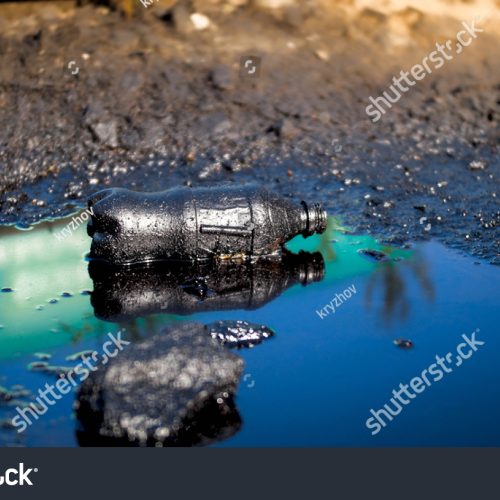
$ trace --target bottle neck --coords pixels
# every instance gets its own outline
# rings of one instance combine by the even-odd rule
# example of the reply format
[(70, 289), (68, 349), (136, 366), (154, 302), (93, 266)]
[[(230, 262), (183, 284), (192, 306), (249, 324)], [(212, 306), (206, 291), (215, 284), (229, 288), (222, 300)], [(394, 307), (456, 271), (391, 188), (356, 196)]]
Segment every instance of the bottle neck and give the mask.
[(326, 230), (327, 224), (327, 212), (322, 208), (321, 204), (317, 203), (309, 205), (304, 201), (300, 202), (302, 207), (301, 216), (302, 235), (309, 236), (315, 233), (321, 234)]

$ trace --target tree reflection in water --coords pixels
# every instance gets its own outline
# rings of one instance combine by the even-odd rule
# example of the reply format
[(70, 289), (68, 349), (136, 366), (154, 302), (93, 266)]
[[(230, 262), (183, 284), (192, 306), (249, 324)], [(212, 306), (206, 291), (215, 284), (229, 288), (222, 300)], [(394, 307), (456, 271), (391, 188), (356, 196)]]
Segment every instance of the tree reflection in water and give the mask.
[(395, 248), (391, 247), (383, 247), (382, 251), (389, 256), (388, 260), (380, 263), (378, 268), (374, 271), (368, 279), (365, 298), (366, 308), (371, 308), (375, 289), (380, 288), (383, 295), (383, 304), (380, 314), (387, 326), (394, 320), (404, 321), (408, 316), (410, 309), (410, 301), (408, 295), (408, 284), (413, 276), (419, 284), (424, 295), (430, 303), (435, 299), (435, 288), (429, 276), (426, 262), (421, 252), (416, 250), (412, 258), (407, 260), (395, 260), (390, 257)]

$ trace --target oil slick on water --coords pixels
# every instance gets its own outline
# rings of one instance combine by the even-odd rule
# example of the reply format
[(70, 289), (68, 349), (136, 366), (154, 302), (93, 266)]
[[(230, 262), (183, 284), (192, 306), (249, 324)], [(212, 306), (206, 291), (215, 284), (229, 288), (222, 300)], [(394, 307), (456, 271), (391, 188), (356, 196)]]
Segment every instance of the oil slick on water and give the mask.
[[(244, 424), (239, 432), (219, 446), (432, 445), (500, 445), (500, 397), (495, 382), (499, 377), (497, 328), (498, 320), (497, 290), (500, 268), (481, 263), (431, 242), (404, 249), (382, 246), (369, 236), (349, 234), (331, 217), (327, 233), (304, 240), (300, 235), (287, 245), (291, 251), (321, 252), (325, 263), (324, 279), (304, 286), (296, 284), (256, 310), (239, 309), (201, 312), (190, 315), (156, 314), (118, 324), (96, 319), (88, 293), (94, 289), (85, 258), (91, 242), (82, 226), (61, 242), (55, 235), (67, 221), (39, 224), (32, 232), (6, 228), (0, 229), (0, 288), (11, 289), (10, 293), (0, 293), (0, 445), (76, 445), (71, 395), (59, 403), (50, 416), (39, 421), (21, 437), (9, 428), (8, 419), (12, 412), (12, 395), (19, 401), (29, 401), (28, 393), (43, 385), (50, 373), (27, 369), (40, 352), (51, 354), (50, 365), (63, 368), (76, 352), (97, 348), (106, 334), (124, 328), (132, 341), (159, 331), (164, 325), (193, 319), (205, 323), (220, 320), (243, 320), (267, 325), (277, 333), (269, 342), (238, 353), (245, 358), (245, 371), (255, 382), (251, 390), (242, 382), (236, 399)], [(479, 327), (489, 346), (470, 366), (427, 394), (376, 441), (363, 427), (367, 409), (390, 397), (389, 389), (419, 373), (438, 352), (447, 351), (463, 333)], [(320, 321), (314, 313), (340, 291), (354, 285), (357, 293), (335, 313)], [(398, 338), (411, 339), (412, 349), (396, 349), (393, 342)]]

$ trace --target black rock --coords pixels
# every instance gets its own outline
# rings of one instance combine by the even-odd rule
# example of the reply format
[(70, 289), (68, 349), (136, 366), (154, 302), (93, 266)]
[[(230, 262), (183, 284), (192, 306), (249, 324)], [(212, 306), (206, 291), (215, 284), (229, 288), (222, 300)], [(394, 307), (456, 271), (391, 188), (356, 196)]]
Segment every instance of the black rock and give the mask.
[(75, 405), (77, 415), (82, 427), (78, 437), (81, 445), (122, 444), (145, 446), (175, 445), (180, 446), (203, 444), (228, 437), (238, 431), (241, 421), (232, 399), (243, 369), (243, 360), (226, 349), (208, 335), (203, 325), (196, 323), (184, 323), (161, 334), (128, 346), (106, 365), (93, 373), (80, 387)]

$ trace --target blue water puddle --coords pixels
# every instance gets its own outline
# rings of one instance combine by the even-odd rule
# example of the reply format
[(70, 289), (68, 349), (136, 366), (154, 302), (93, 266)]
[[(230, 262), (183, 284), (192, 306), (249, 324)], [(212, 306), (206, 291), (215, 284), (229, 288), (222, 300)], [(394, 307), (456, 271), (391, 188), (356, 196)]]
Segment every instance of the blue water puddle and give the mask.
[[(234, 436), (215, 446), (273, 446), (500, 445), (500, 390), (496, 382), (500, 376), (498, 326), (498, 288), (500, 269), (431, 242), (400, 249), (380, 245), (368, 236), (348, 234), (333, 218), (324, 237), (296, 238), (288, 247), (293, 251), (320, 251), (325, 261), (324, 279), (304, 285), (294, 284), (256, 310), (242, 309), (201, 312), (189, 315), (158, 314), (117, 324), (96, 319), (89, 297), (80, 292), (94, 289), (84, 258), (90, 243), (83, 227), (61, 242), (53, 234), (63, 225), (42, 224), (30, 232), (4, 229), (0, 234), (0, 288), (9, 287), (14, 291), (0, 294), (0, 386), (10, 388), (18, 383), (34, 393), (47, 382), (55, 383), (55, 376), (27, 370), (37, 352), (51, 353), (50, 365), (74, 366), (65, 357), (85, 349), (100, 351), (107, 333), (126, 328), (125, 338), (136, 340), (160, 331), (164, 326), (183, 321), (245, 320), (273, 327), (277, 335), (253, 348), (236, 351), (245, 361), (245, 369), (235, 401), (244, 424)], [(435, 356), (455, 352), (463, 333), (470, 334), (478, 328), (477, 339), (486, 342), (471, 357), (419, 394), (374, 437), (365, 424), (371, 412), (384, 406), (401, 383), (407, 383), (436, 361)], [(72, 413), (74, 394), (70, 392), (22, 434), (0, 426), (0, 444), (32, 446), (76, 446), (75, 429), (77, 424)], [(14, 416), (15, 407), (0, 402), (0, 421), (7, 421)], [(386, 259), (378, 262), (358, 251), (366, 248), (385, 252)], [(407, 349), (395, 346), (395, 339), (409, 339), (414, 345)], [(72, 297), (61, 297), (62, 292), (70, 292)]]

